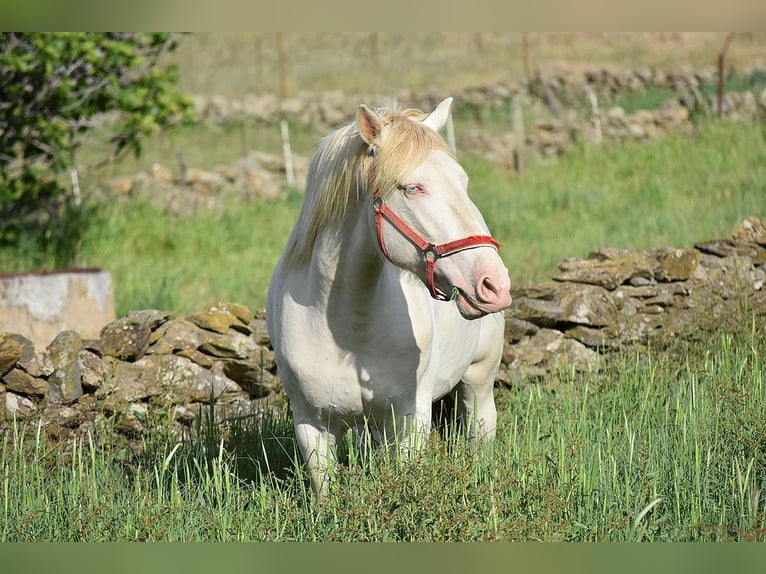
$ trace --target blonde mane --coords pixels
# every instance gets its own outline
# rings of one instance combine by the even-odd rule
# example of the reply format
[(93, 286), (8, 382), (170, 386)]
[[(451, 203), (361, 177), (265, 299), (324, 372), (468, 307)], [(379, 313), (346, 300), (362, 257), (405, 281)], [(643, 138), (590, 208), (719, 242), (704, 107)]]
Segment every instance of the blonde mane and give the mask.
[[(420, 122), (426, 117), (420, 110), (410, 109), (402, 110), (385, 108), (376, 110), (384, 125), (381, 140), (373, 150), (362, 138), (355, 123), (336, 130), (321, 140), (310, 164), (307, 176), (305, 196), (297, 222), (288, 240), (283, 260), (285, 265), (301, 265), (310, 258), (316, 238), (321, 229), (339, 222), (350, 204), (372, 195), (370, 183), (384, 196), (391, 193), (402, 180), (423, 162), (430, 151), (439, 150), (451, 154), (449, 147), (441, 136)], [(369, 180), (374, 161), (374, 178)]]

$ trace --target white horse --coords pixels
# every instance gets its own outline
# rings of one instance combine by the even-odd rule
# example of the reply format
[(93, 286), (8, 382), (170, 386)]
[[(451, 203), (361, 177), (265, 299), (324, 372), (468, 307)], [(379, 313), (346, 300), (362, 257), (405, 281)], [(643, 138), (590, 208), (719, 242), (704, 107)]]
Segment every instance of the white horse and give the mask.
[(497, 419), (492, 387), (503, 349), (504, 321), (502, 312), (511, 302), (509, 276), (481, 214), (467, 195), (468, 177), (437, 132), (446, 124), (452, 99), (448, 97), (428, 116), (417, 110), (372, 110), (361, 104), (355, 123), (330, 133), (320, 143), (310, 165), (302, 209), (271, 280), (267, 302), (267, 322), (281, 379), (291, 403), (297, 444), (308, 467), (312, 488), (320, 496), (327, 492), (328, 466), (335, 458), (336, 444), (346, 430), (367, 424), (377, 439), (385, 438), (404, 451), (422, 446), (431, 425), (431, 404), (457, 387), (458, 407), (468, 423), (470, 438), (494, 437)]

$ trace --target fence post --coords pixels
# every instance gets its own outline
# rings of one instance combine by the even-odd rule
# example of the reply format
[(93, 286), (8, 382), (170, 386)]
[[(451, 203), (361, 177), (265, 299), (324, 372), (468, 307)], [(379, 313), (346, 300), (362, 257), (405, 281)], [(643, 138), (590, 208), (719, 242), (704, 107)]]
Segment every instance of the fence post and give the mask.
[(525, 134), (521, 96), (518, 92), (512, 99), (511, 104), (512, 128), (514, 144), (513, 151), (513, 162), (515, 171), (519, 174), (522, 174), (524, 167), (523, 160), (525, 145)]
[(290, 186), (295, 186), (295, 179), (293, 165), (289, 135), (288, 122), (282, 119), (281, 124), (281, 132), (282, 136), (283, 152), (285, 163), (285, 169), (287, 185)]
[(594, 144), (597, 146), (601, 146), (603, 139), (602, 129), (598, 101), (596, 93), (590, 85), (586, 85), (586, 89), (591, 108), (591, 119), (594, 131)]
[(727, 35), (722, 48), (718, 56), (718, 79), (717, 102), (717, 114), (718, 118), (722, 118), (723, 98), (724, 76), (724, 66), (725, 54), (735, 34), (732, 32)]

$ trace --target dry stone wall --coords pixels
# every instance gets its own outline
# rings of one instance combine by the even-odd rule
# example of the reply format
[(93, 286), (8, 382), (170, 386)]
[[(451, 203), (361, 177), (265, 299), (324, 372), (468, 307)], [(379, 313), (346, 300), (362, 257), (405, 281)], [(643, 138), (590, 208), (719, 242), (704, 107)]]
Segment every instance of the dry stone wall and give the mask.
[[(85, 339), (73, 331), (63, 331), (44, 349), (36, 349), (29, 340), (15, 333), (0, 333), (0, 430), (14, 420), (41, 421), (48, 436), (57, 440), (97, 432), (99, 422), (110, 418), (125, 438), (138, 442), (154, 430), (156, 421), (172, 421), (180, 436), (188, 432), (200, 410), (215, 409), (218, 421), (265, 411), (282, 392), (264, 317), (237, 303), (221, 303), (206, 311), (179, 318), (161, 310), (136, 310), (104, 326), (98, 339)], [(692, 248), (671, 248), (637, 251), (601, 248), (584, 259), (564, 259), (553, 281), (514, 290), (514, 301), (506, 313), (505, 351), (496, 384), (514, 386), (542, 380), (561, 368), (582, 372), (598, 370), (607, 354), (622, 349), (640, 349), (659, 336), (679, 337), (713, 326), (735, 313), (746, 297), (756, 314), (766, 320), (766, 220), (750, 217), (741, 223), (730, 238), (699, 242)]]

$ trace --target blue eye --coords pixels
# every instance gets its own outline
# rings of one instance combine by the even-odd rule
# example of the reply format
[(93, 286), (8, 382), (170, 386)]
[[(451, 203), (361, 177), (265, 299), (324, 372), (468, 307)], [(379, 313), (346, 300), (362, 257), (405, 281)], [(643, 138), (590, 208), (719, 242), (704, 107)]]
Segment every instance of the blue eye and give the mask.
[(403, 191), (408, 194), (415, 194), (422, 191), (423, 190), (421, 186), (417, 184), (410, 184), (406, 185), (401, 185), (400, 188)]

